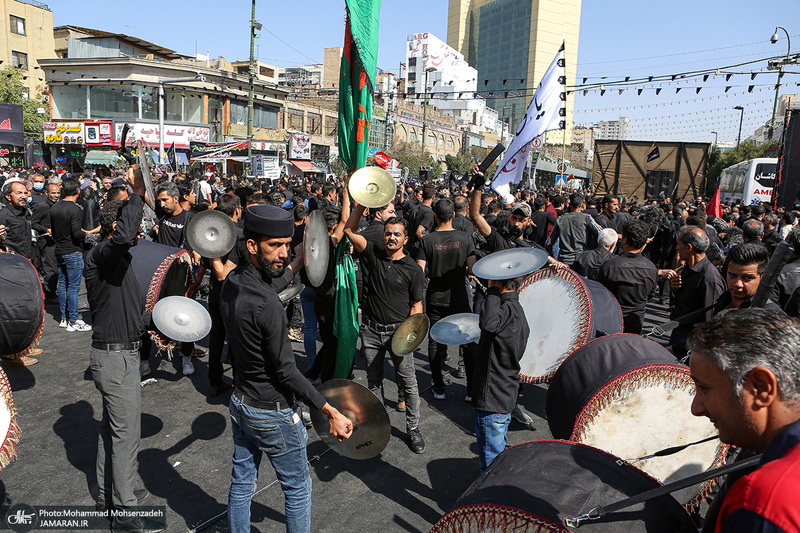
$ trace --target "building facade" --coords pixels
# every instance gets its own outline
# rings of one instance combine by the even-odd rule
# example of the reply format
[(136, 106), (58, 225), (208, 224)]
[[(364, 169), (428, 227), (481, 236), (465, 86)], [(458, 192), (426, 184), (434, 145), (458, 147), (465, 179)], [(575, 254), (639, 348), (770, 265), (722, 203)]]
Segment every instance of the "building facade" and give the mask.
[[(514, 128), (519, 123), (535, 90), (563, 42), (565, 46), (567, 85), (575, 85), (581, 10), (581, 0), (449, 0), (447, 43), (462, 54), (467, 62), (478, 70), (478, 90), (485, 96), (488, 106), (498, 111), (502, 120), (505, 113)], [(566, 113), (567, 136), (571, 130), (574, 96), (570, 93), (567, 98)]]
[(614, 140), (628, 140), (629, 117), (620, 117), (620, 119), (616, 121), (601, 121), (592, 125), (593, 134), (595, 139)]
[(0, 31), (0, 58), (5, 66), (11, 66), (24, 70), (23, 81), (31, 95), (44, 94), (44, 74), (39, 63), (40, 59), (55, 57), (55, 44), (53, 32), (53, 13), (46, 4), (33, 0), (0, 0), (0, 12), (2, 12), (3, 22)]

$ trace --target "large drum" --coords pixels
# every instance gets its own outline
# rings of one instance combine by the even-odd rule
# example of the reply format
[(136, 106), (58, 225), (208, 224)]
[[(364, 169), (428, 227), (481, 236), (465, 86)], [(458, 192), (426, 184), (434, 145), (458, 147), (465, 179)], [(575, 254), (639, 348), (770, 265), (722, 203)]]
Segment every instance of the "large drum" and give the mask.
[(136, 245), (130, 248), (132, 259), (131, 264), (138, 281), (142, 299), (146, 311), (151, 312), (156, 303), (162, 298), (170, 296), (184, 296), (192, 278), (192, 270), (191, 255), (185, 250), (166, 246), (143, 239), (139, 239)]
[(42, 333), (44, 313), (44, 298), (41, 284), (37, 271), (25, 257), (9, 253), (0, 253), (0, 356), (10, 359), (19, 358), (28, 354), (38, 343)]
[[(580, 515), (599, 505), (607, 505), (658, 487), (659, 483), (631, 465), (617, 464), (617, 458), (594, 448), (570, 442), (550, 440), (530, 442), (509, 448), (499, 455), (486, 470), (462, 495), (451, 510), (433, 526), (431, 533), (494, 532), (528, 531), (538, 533), (571, 532), (562, 523), (564, 518)], [(696, 533), (697, 529), (685, 509), (671, 496), (665, 495), (610, 514), (600, 520), (582, 525), (579, 531), (600, 532)]]
[[(690, 411), (695, 389), (689, 369), (677, 363), (675, 357), (658, 344), (637, 335), (619, 334), (596, 339), (576, 351), (565, 360), (550, 382), (546, 400), (546, 415), (553, 436), (593, 446), (620, 457), (664, 483), (672, 482), (722, 465), (728, 448), (716, 439), (690, 447), (671, 455), (641, 460), (637, 459), (665, 449), (691, 443), (717, 435), (717, 431), (707, 418), (693, 416)], [(677, 500), (688, 507), (697, 505), (713, 486), (714, 480), (709, 481), (673, 493)]]
[(0, 368), (0, 470), (8, 465), (12, 459), (16, 456), (17, 452), (16, 446), (19, 441), (21, 431), (15, 419), (17, 412), (14, 405), (11, 389), (6, 375), (4, 371)]
[(520, 377), (522, 381), (536, 383), (549, 381), (565, 358), (575, 350), (598, 336), (622, 332), (622, 313), (614, 296), (601, 284), (584, 279), (571, 270), (548, 267), (532, 273), (524, 280), (519, 293), (519, 300), (524, 310), (530, 329), (530, 333), (526, 349), (520, 361)]

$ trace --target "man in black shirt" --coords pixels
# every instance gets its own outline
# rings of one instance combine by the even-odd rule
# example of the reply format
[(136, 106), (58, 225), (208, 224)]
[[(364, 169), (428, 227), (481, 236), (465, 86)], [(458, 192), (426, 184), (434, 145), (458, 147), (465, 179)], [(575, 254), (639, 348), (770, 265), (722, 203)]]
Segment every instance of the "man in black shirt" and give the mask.
[(394, 203), (390, 203), (385, 206), (375, 209), (370, 209), (371, 219), (367, 227), (358, 232), (369, 242), (373, 244), (377, 248), (381, 248), (384, 244), (384, 225), (386, 221), (396, 216), (396, 212)]
[(284, 491), (287, 531), (310, 531), (311, 480), (306, 451), (307, 435), (299, 405), (294, 401), (298, 397), (322, 411), (329, 419), (330, 433), (340, 439), (350, 437), (353, 426), (351, 422), (327, 402), (296, 367), (291, 345), (286, 333), (287, 319), (273, 282), (284, 275), (294, 228), (293, 215), (277, 207), (258, 205), (246, 209), (244, 233), (248, 261), (229, 274), (222, 288), (220, 308), (228, 335), (230, 349), (235, 353), (235, 388), (229, 404), (234, 443), (233, 465), (228, 507), (229, 528), (234, 533), (250, 530), (250, 505), (259, 465), (264, 454), (268, 456)]
[[(423, 237), (418, 252), (417, 262), (423, 270), (427, 269), (430, 281), (426, 296), (427, 311), (432, 327), (440, 320), (454, 314), (470, 312), (470, 303), (466, 283), (466, 276), (474, 264), (476, 257), (471, 236), (461, 231), (454, 230), (452, 225), (454, 210), (453, 202), (449, 199), (441, 199), (434, 204), (434, 214), (438, 227), (436, 231)], [(438, 343), (430, 336), (428, 351), (432, 376), (434, 399), (445, 400), (445, 385), (442, 373), (443, 365), (447, 355), (447, 346)], [(462, 350), (462, 357), (467, 371), (464, 375), (471, 381), (472, 362), (468, 354), (464, 355)]]
[(671, 334), (669, 347), (678, 358), (685, 354), (685, 342), (693, 326), (697, 323), (709, 321), (713, 314), (711, 307), (726, 290), (726, 286), (719, 272), (706, 257), (706, 251), (710, 244), (709, 238), (701, 228), (688, 225), (678, 233), (676, 250), (680, 260), (684, 262), (680, 275), (671, 276), (670, 282), (675, 298), (675, 306), (670, 315), (671, 320), (708, 307), (706, 312), (690, 322), (674, 329)]
[(5, 227), (5, 233), (0, 233), (0, 245), (8, 251), (21, 255), (31, 261), (33, 260), (32, 237), (30, 221), (30, 212), (27, 206), (27, 200), (29, 192), (25, 185), (19, 181), (7, 181), (2, 188), (2, 192), (7, 204), (0, 208), (0, 227)]
[(55, 253), (55, 243), (52, 236), (51, 221), (49, 214), (50, 209), (58, 200), (60, 196), (60, 185), (56, 183), (51, 183), (46, 186), (44, 199), (35, 205), (30, 224), (37, 235), (37, 243), (42, 264), (41, 269), (45, 294), (49, 297), (57, 296), (58, 272)]
[(415, 371), (413, 353), (402, 355), (395, 354), (391, 347), (393, 334), (405, 319), (414, 314), (422, 313), (422, 299), (424, 291), (424, 280), (422, 271), (414, 261), (404, 253), (403, 248), (408, 239), (405, 233), (405, 225), (398, 218), (390, 218), (384, 224), (384, 243), (379, 247), (354, 231), (364, 211), (364, 206), (359, 205), (354, 209), (344, 228), (344, 232), (360, 255), (360, 261), (366, 266), (364, 284), (367, 289), (363, 309), (360, 333), (363, 354), (366, 361), (368, 386), (379, 398), (383, 399), (384, 358), (388, 351), (395, 368), (398, 388), (405, 405), (408, 445), (414, 453), (423, 453), (425, 445), (419, 430), (419, 392)]
[[(602, 200), (602, 211), (594, 217), (596, 221), (601, 228), (611, 228), (616, 230), (615, 215), (619, 210), (619, 201), (617, 197), (610, 195), (605, 195)], [(617, 234), (621, 234), (618, 230)]]
[[(145, 313), (138, 282), (132, 268), (129, 250), (135, 243), (142, 218), (145, 190), (141, 172), (129, 169), (127, 178), (134, 193), (128, 202), (108, 201), (101, 212), (101, 235), (104, 239), (87, 253), (84, 273), (93, 324), (90, 367), (96, 387), (102, 395), (103, 413), (99, 434), (96, 474), (100, 492), (97, 504), (107, 507), (111, 505), (123, 510), (134, 507), (149, 493), (144, 489), (135, 490), (137, 463), (141, 425), (141, 393), (139, 369), (139, 341), (150, 319)], [(112, 531), (164, 531), (166, 524), (157, 523), (145, 517), (113, 517)]]
[(83, 217), (83, 209), (76, 203), (80, 190), (80, 184), (76, 178), (65, 178), (62, 182), (62, 198), (50, 210), (50, 215), (58, 272), (58, 285), (57, 289), (61, 316), (60, 326), (66, 328), (67, 332), (80, 331), (88, 331), (92, 328), (79, 318), (78, 304), (81, 282), (84, 266), (82, 247), (86, 234), (81, 228)]
[(553, 226), (557, 223), (555, 215), (545, 210), (546, 206), (546, 201), (544, 197), (538, 196), (534, 201), (533, 205), (534, 211), (531, 216), (532, 226), (530, 233), (530, 240), (542, 247), (544, 247), (548, 234), (548, 227)]
[(618, 236), (615, 229), (611, 228), (605, 228), (600, 231), (598, 238), (598, 246), (591, 250), (580, 252), (577, 256), (572, 268), (575, 272), (591, 280), (598, 280), (601, 268), (606, 261), (614, 256), (614, 250), (617, 244)]
[(624, 333), (641, 334), (646, 305), (649, 299), (654, 296), (658, 281), (658, 270), (650, 260), (641, 254), (647, 243), (649, 232), (649, 225), (643, 221), (634, 219), (623, 225), (622, 242), (624, 252), (619, 256), (610, 258), (602, 265), (598, 279), (616, 298), (621, 308), (623, 319), (623, 329)]
[(454, 208), (455, 212), (452, 225), (454, 230), (463, 231), (472, 237), (475, 230), (475, 225), (468, 219), (469, 201), (467, 197), (459, 194), (454, 197), (453, 200)]
[(416, 256), (416, 252), (419, 240), (433, 229), (435, 220), (433, 212), (431, 208), (435, 197), (435, 187), (427, 186), (423, 189), (422, 196), (422, 201), (414, 210), (408, 218), (407, 229), (409, 233), (408, 249), (412, 252), (412, 256)]

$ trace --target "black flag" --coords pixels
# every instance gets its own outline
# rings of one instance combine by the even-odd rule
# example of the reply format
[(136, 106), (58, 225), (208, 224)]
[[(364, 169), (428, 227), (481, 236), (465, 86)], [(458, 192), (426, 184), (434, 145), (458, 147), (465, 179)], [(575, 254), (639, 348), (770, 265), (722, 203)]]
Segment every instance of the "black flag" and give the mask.
[(175, 145), (174, 141), (168, 149), (166, 154), (167, 156), (169, 166), (173, 172), (178, 173), (178, 167), (176, 157)]
[(660, 154), (659, 149), (657, 146), (647, 155), (647, 162), (653, 161), (654, 160), (660, 158)]

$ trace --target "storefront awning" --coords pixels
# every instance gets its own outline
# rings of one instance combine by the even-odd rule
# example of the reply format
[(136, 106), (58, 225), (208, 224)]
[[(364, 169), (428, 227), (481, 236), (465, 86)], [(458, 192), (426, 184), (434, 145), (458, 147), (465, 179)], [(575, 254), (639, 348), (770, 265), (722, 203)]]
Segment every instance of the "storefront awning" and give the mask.
[(314, 164), (307, 160), (289, 159), (288, 161), (297, 168), (304, 173), (308, 172), (315, 173), (325, 173), (325, 171), (314, 165)]
[(94, 150), (90, 150), (85, 157), (85, 163), (89, 164), (115, 166), (124, 162), (123, 158), (119, 156), (114, 152), (110, 151)]

